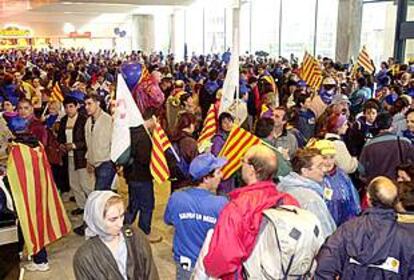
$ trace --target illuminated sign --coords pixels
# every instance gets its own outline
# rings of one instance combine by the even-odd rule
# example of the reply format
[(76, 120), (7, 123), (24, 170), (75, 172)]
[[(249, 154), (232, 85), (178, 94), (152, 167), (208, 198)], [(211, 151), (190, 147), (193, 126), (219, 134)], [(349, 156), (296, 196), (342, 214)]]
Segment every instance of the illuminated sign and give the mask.
[(22, 28), (15, 26), (9, 26), (2, 29), (0, 29), (0, 36), (11, 37), (27, 37), (32, 36), (32, 32), (30, 29)]
[(70, 32), (69, 34), (69, 38), (91, 38), (91, 32), (77, 33), (79, 32)]

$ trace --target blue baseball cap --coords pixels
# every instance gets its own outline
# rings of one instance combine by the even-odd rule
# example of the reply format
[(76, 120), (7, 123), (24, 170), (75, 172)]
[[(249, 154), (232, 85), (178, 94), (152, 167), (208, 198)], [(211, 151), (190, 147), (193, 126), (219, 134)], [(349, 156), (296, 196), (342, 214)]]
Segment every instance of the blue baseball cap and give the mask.
[(226, 159), (222, 157), (215, 157), (213, 154), (209, 153), (203, 153), (198, 156), (192, 160), (192, 161), (189, 168), (189, 172), (192, 178), (195, 180), (201, 179), (203, 177), (209, 174), (213, 171), (222, 167), (227, 163), (227, 159)]

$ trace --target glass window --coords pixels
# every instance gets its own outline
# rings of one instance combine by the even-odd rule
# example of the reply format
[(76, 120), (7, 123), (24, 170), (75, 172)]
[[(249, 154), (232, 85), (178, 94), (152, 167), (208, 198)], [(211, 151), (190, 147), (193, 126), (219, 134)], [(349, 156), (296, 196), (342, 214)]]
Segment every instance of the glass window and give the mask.
[(193, 52), (196, 54), (203, 54), (203, 9), (200, 7), (190, 7), (186, 12), (186, 39), (189, 57)]
[(178, 10), (174, 12), (174, 51), (176, 58), (177, 61), (185, 59), (184, 58), (184, 41), (185, 41), (184, 37), (184, 33), (185, 23), (184, 25), (185, 19), (184, 21), (185, 14), (184, 10)]
[(338, 0), (319, 0), (318, 5), (318, 19), (317, 32), (316, 51), (316, 55), (321, 55), (322, 57), (326, 57), (335, 58), (336, 39), (338, 8)]
[(282, 12), (282, 34), (281, 38), (282, 44), (282, 48), (281, 55), (285, 57), (289, 57), (291, 53), (292, 53), (300, 57), (306, 51), (313, 53), (315, 18), (315, 0), (290, 0), (288, 1), (283, 1)]
[(251, 36), (252, 44), (252, 52), (260, 51), (264, 51), (274, 56), (278, 54), (279, 50), (279, 26), (280, 4), (280, 0), (253, 0), (252, 3), (252, 32)]
[(209, 6), (208, 8), (205, 8), (205, 53), (216, 53), (224, 51), (224, 41), (225, 31), (224, 27), (225, 23), (225, 9), (223, 8), (213, 7)]
[(388, 58), (393, 56), (395, 33), (396, 17), (397, 7), (394, 1), (388, 2), (366, 3), (363, 6), (363, 12), (361, 34), (361, 48), (365, 45), (371, 58), (377, 66), (383, 61), (386, 61)]
[(240, 12), (240, 54), (244, 54), (246, 52), (250, 52), (250, 44), (251, 40), (250, 35), (250, 23), (251, 19), (250, 16), (251, 2), (245, 2), (245, 3), (241, 5)]
[(410, 21), (414, 21), (414, 1), (412, 0), (408, 0), (407, 13), (407, 19), (405, 20)]
[(405, 53), (405, 57), (404, 61), (406, 62), (411, 61), (414, 59), (414, 39), (408, 39), (406, 40)]

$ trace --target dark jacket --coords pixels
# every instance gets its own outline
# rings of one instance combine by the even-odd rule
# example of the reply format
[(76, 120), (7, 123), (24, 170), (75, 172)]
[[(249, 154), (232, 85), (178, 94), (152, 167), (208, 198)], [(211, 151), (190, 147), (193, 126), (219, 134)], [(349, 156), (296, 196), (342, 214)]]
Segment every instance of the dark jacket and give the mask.
[(132, 181), (143, 182), (148, 181), (152, 181), (153, 178), (150, 171), (150, 165), (152, 145), (151, 138), (147, 133), (143, 125), (135, 128), (130, 128), (131, 136), (131, 157), (133, 158), (133, 162), (130, 166), (124, 167), (124, 176), (127, 182)]
[[(390, 209), (370, 208), (363, 213), (361, 217), (355, 218), (343, 224), (326, 242), (322, 247), (317, 257), (318, 264), (315, 275), (315, 279), (335, 279), (338, 275), (341, 280), (353, 279), (414, 279), (414, 236), (412, 233), (414, 229), (414, 223), (398, 222), (394, 210)], [(385, 269), (376, 267), (373, 265), (381, 265), (388, 260), (388, 264)], [(398, 273), (390, 271), (392, 268), (397, 269)]]
[[(403, 137), (401, 137), (398, 145), (397, 136), (391, 133), (383, 133), (367, 142), (362, 150), (359, 161), (361, 165), (360, 170), (363, 178), (368, 182), (372, 179), (378, 176), (386, 176), (394, 180), (397, 179), (396, 167), (402, 163), (414, 163), (414, 147), (409, 140)], [(399, 145), (401, 149), (401, 154), (399, 151)]]
[[(118, 266), (110, 250), (99, 237), (95, 237), (86, 241), (77, 251), (73, 259), (73, 269), (77, 280), (99, 280), (103, 279), (112, 280), (124, 280), (118, 268)], [(126, 226), (123, 230), (123, 234), (126, 241), (127, 249), (127, 276), (128, 280), (158, 280), (159, 276), (153, 259), (150, 245), (147, 238), (140, 229), (136, 230)]]
[[(87, 164), (86, 157), (85, 157), (87, 150), (86, 142), (85, 137), (85, 126), (87, 118), (84, 114), (78, 113), (78, 115), (74, 127), (72, 131), (73, 137), (72, 135), (73, 142), (76, 147), (74, 150), (74, 156), (75, 170), (83, 168), (86, 168)], [(68, 118), (66, 114), (61, 120), (58, 133), (58, 141), (61, 145), (67, 143), (66, 134), (66, 130)]]

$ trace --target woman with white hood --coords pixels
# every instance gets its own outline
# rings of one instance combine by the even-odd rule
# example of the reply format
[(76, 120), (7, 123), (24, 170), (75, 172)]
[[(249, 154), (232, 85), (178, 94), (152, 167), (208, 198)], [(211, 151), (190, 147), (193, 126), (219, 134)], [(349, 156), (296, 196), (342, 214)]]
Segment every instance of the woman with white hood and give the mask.
[(151, 248), (145, 235), (140, 229), (133, 229), (124, 225), (124, 220), (125, 208), (122, 198), (117, 194), (110, 191), (94, 191), (89, 196), (85, 206), (84, 219), (87, 225), (85, 235), (88, 239), (77, 251), (74, 256), (73, 265), (76, 279), (88, 280), (97, 279), (125, 280), (130, 279), (145, 279), (158, 280), (159, 278), (152, 256)]

